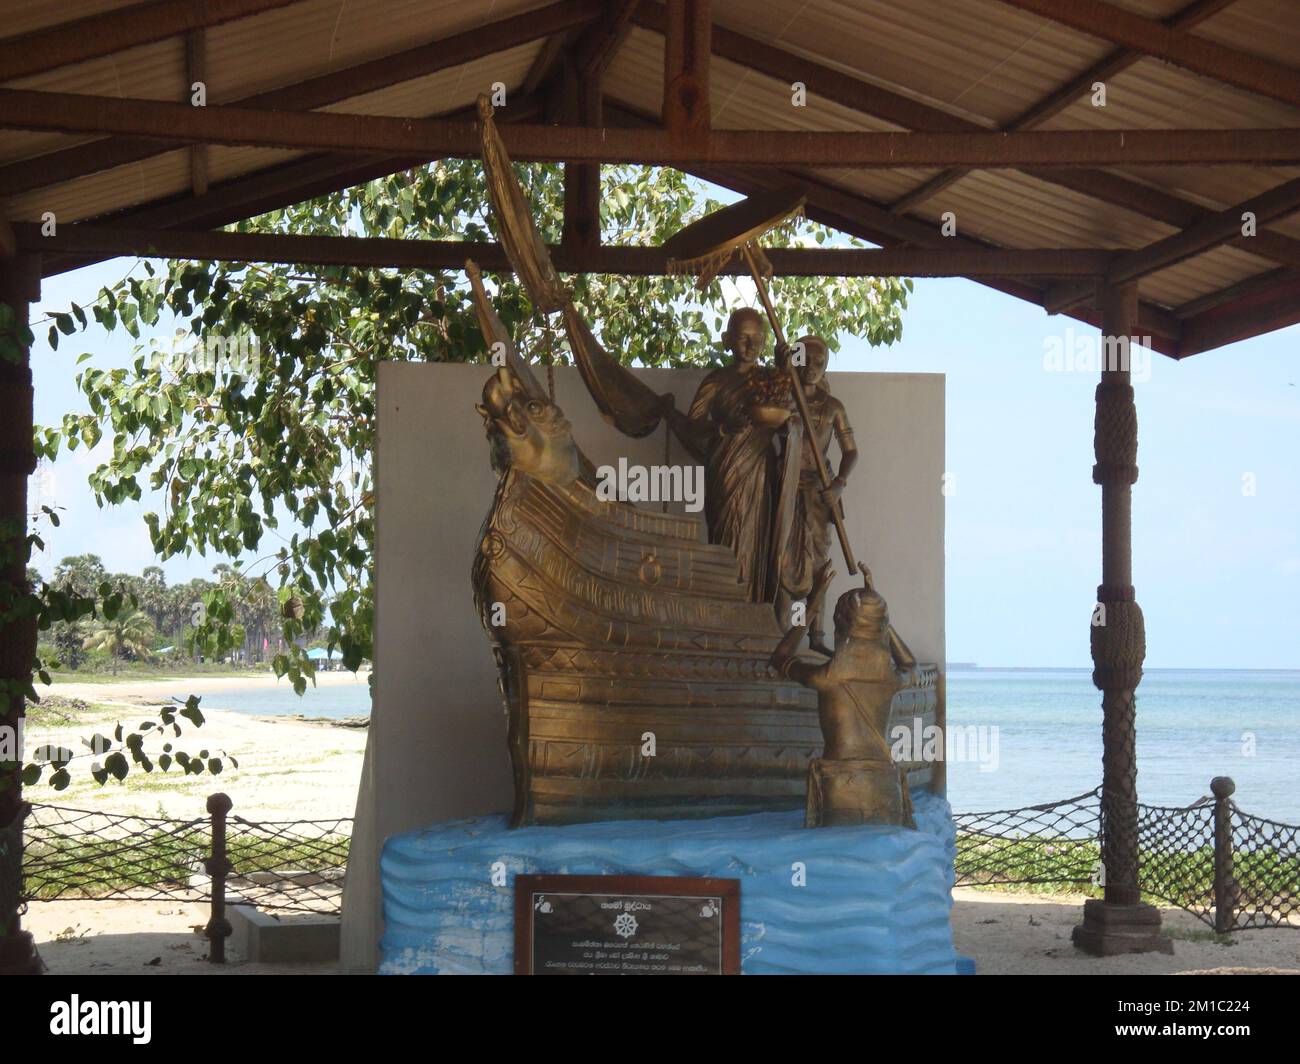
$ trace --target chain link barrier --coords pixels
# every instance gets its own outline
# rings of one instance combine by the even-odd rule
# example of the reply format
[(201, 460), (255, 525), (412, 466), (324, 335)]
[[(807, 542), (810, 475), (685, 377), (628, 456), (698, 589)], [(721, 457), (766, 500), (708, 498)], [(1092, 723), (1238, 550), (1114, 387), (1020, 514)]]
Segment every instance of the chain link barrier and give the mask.
[[(213, 816), (185, 820), (109, 813), (33, 803), (24, 830), (22, 901), (93, 900), (173, 901), (207, 903), (212, 896)], [(328, 914), (340, 911), (343, 880), (351, 838), (352, 819), (260, 822), (233, 815), (226, 820), (227, 837), (223, 855), (230, 868), (223, 876), (227, 905), (249, 904), (263, 911)]]
[[(1136, 854), (1141, 895), (1184, 909), (1219, 933), (1265, 928), (1300, 928), (1300, 827), (1243, 813), (1232, 799), (1232, 781), (1218, 777), (1212, 784), (1213, 793), (1184, 808), (1136, 804)], [(1103, 792), (1100, 788), (1075, 797), (1031, 807), (954, 815), (957, 836), (956, 883), (960, 886), (1071, 885), (1098, 890), (1104, 886), (1106, 870), (1102, 862), (1104, 822)]]
[[(352, 818), (260, 822), (222, 813), (188, 820), (108, 813), (33, 803), (24, 826), (22, 903), (71, 899), (160, 900), (254, 906), (266, 912), (338, 914), (352, 829)], [(1271, 927), (1300, 928), (1300, 827), (1246, 814), (1231, 800), (1232, 782), (1218, 777), (1211, 786), (1215, 793), (1184, 808), (1137, 804), (1137, 849), (1139, 884), (1143, 896), (1182, 908), (1221, 933)], [(958, 886), (1075, 886), (1085, 890), (1103, 887), (1103, 796), (1101, 787), (1074, 797), (1034, 806), (954, 815), (957, 838), (955, 873)], [(214, 827), (220, 815), (224, 839), (213, 852)]]

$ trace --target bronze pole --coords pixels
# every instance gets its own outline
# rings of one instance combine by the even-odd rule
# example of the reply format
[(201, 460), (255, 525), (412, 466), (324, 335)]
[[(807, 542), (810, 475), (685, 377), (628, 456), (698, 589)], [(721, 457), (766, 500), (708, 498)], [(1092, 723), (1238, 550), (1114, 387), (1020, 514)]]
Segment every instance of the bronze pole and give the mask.
[[(812, 421), (796, 366), (792, 362), (788, 368), (797, 408), (809, 438), (814, 443), (811, 447), (822, 488), (828, 488), (832, 482), (823, 456), (816, 445)], [(742, 250), (779, 346), (785, 346), (786, 340), (770, 299), (762, 273), (755, 258), (750, 244), (746, 243)], [(850, 572), (856, 572), (858, 568), (837, 504), (830, 509), (842, 550)]]
[[(796, 366), (791, 363), (788, 368), (797, 408), (809, 439), (822, 488), (829, 488), (831, 480), (825, 460), (816, 442), (811, 416)], [(750, 244), (746, 242), (741, 249), (750, 270), (778, 344), (784, 346), (786, 342), (783, 330), (775, 313), (766, 285)], [(850, 573), (861, 572), (866, 588), (873, 589), (872, 579), (869, 569), (856, 561), (842, 519), (842, 504), (837, 501), (830, 509), (837, 535)], [(888, 636), (894, 657), (899, 664), (909, 667), (916, 665), (915, 657), (891, 624), (888, 630)]]

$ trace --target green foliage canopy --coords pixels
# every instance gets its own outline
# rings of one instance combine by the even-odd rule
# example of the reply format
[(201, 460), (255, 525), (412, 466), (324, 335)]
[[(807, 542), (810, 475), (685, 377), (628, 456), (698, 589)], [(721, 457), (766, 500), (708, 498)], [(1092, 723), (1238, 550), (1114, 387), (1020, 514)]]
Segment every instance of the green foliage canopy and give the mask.
[[(129, 367), (99, 368), (90, 353), (77, 379), (90, 410), (36, 431), (37, 453), (47, 458), (112, 437), (112, 455), (89, 476), (100, 505), (141, 499), (145, 484), (164, 493), (164, 512), (145, 515), (158, 558), (209, 552), (232, 559), (256, 556), (234, 568), (275, 585), (286, 651), (272, 665), (302, 693), (314, 667), (294, 640), (321, 627), (353, 670), (372, 655), (374, 492), (370, 459), (375, 439), (375, 370), (382, 361), (486, 361), (486, 352), (462, 273), (173, 261), (102, 290), (92, 306), (54, 315), (49, 341), (98, 327), (130, 333), (176, 321), (185, 327), (171, 356), (140, 344)], [(475, 161), (445, 161), (241, 222), (238, 231), (480, 241), (493, 240), (481, 167)], [(728, 280), (696, 293), (691, 277), (571, 276), (574, 295), (610, 352), (631, 364), (699, 367), (720, 362), (718, 335), (740, 291)], [(833, 349), (849, 334), (879, 345), (898, 340), (910, 282), (891, 279), (783, 278), (771, 287), (789, 335), (821, 333)], [(613, 166), (602, 169), (602, 237), (610, 244), (658, 244), (717, 204), (698, 183), (670, 169)], [(525, 292), (511, 277), (502, 277), (494, 293), (497, 311), (525, 353), (538, 360), (568, 361), (561, 344), (535, 317)], [(517, 168), (545, 240), (559, 242), (563, 213), (562, 167), (537, 165)], [(218, 652), (234, 643), (235, 611), (227, 587), (205, 594), (204, 642)], [(794, 237), (801, 245), (843, 239), (816, 225), (802, 222)]]

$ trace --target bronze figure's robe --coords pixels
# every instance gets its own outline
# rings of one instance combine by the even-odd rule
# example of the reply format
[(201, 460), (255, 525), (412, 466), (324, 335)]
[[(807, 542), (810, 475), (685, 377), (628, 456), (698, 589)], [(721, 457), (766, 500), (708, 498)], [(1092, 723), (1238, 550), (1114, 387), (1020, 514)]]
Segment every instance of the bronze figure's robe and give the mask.
[(693, 422), (708, 421), (716, 427), (706, 461), (705, 506), (710, 541), (730, 547), (736, 554), (751, 602), (772, 601), (776, 591), (773, 561), (775, 511), (780, 474), (774, 439), (778, 429), (756, 424), (749, 413), (753, 399), (746, 373), (734, 364), (711, 371), (701, 383), (688, 415)]

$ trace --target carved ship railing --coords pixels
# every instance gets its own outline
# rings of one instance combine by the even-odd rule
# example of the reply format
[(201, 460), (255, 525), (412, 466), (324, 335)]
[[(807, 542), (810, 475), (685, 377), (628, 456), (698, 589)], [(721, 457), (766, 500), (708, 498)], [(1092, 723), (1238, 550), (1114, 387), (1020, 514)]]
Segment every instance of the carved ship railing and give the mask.
[[(511, 469), (501, 476), (472, 570), (476, 600), (498, 664), (509, 720), (509, 746), (515, 785), (514, 826), (612, 819), (696, 817), (803, 808), (808, 762), (821, 752), (816, 693), (781, 678), (766, 662), (781, 637), (771, 605), (747, 602), (734, 553), (725, 546), (706, 544), (699, 520), (603, 501), (582, 481), (564, 487)], [(893, 721), (935, 723), (939, 700), (937, 666), (923, 665), (916, 684), (898, 693), (893, 704)], [(912, 787), (930, 783), (931, 764), (904, 763)]]

